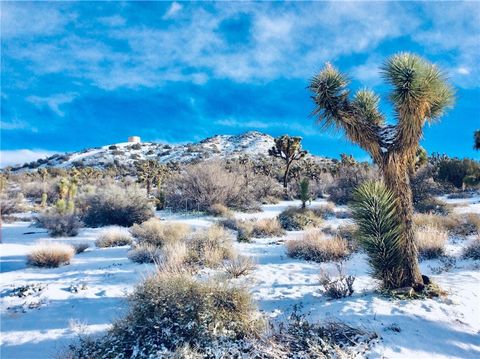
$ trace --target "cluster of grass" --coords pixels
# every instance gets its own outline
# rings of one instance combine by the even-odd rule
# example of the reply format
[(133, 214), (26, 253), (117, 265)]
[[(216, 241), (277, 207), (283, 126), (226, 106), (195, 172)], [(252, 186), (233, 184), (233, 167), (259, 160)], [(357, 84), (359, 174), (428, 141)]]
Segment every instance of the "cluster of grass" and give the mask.
[(448, 232), (435, 226), (423, 226), (416, 229), (415, 234), (415, 241), (416, 245), (420, 258), (425, 259), (430, 259), (437, 258), (445, 254), (445, 247), (448, 240)]
[(132, 261), (140, 263), (157, 263), (157, 265), (164, 267), (176, 267), (176, 268), (205, 266), (208, 267), (217, 267), (225, 261), (234, 258), (235, 252), (233, 247), (231, 234), (219, 225), (214, 225), (207, 228), (194, 231), (188, 226), (180, 223), (165, 222), (154, 218), (147, 221), (139, 225), (134, 225), (130, 230), (135, 240), (131, 251), (129, 251), (128, 256)]
[(73, 257), (75, 253), (75, 248), (70, 245), (62, 243), (48, 242), (44, 242), (46, 243), (41, 243), (35, 246), (27, 256), (27, 263), (34, 266), (41, 267), (47, 267), (49, 268), (58, 267), (61, 265), (68, 264)]
[(282, 227), (286, 230), (302, 230), (311, 227), (315, 227), (319, 226), (322, 222), (323, 213), (316, 210), (316, 211), (309, 209), (304, 209), (296, 207), (290, 207), (279, 214), (278, 219)]
[(95, 245), (100, 248), (112, 247), (130, 245), (132, 242), (132, 237), (128, 231), (124, 229), (120, 228), (110, 228), (102, 231), (97, 238), (95, 242)]
[(220, 203), (216, 203), (212, 205), (207, 209), (207, 213), (208, 213), (216, 217), (228, 217), (226, 218), (232, 217), (233, 214), (231, 210), (226, 206)]
[(279, 222), (276, 218), (267, 218), (265, 219), (259, 219), (243, 220), (229, 219), (222, 222), (222, 225), (227, 228), (237, 231), (237, 239), (240, 241), (249, 241), (253, 238), (276, 237), (285, 235), (285, 230), (281, 226)]
[(295, 240), (291, 240), (287, 242), (287, 253), (289, 257), (319, 262), (338, 261), (346, 258), (352, 253), (346, 240), (339, 237), (329, 237), (320, 231), (312, 230), (305, 233), (301, 239)]
[(130, 357), (130, 353), (136, 352), (136, 357), (165, 357), (167, 352), (187, 353), (192, 354), (191, 348), (195, 348), (194, 352), (208, 356), (208, 352), (216, 347), (225, 348), (223, 343), (243, 340), (256, 337), (264, 330), (265, 325), (256, 308), (249, 293), (245, 289), (214, 280), (200, 281), (184, 273), (158, 272), (141, 283), (129, 298), (130, 309), (126, 317), (116, 322), (108, 333), (100, 339), (84, 339), (79, 346), (71, 346), (71, 356), (75, 358)]
[(430, 214), (416, 214), (414, 217), (414, 222), (417, 227), (436, 227), (440, 229), (448, 231), (451, 235), (462, 236), (466, 236), (479, 233), (480, 229), (480, 215), (475, 213), (469, 213), (462, 215), (452, 214), (445, 216)]
[(183, 239), (191, 232), (191, 228), (187, 225), (182, 223), (165, 222), (157, 218), (152, 218), (140, 224), (134, 224), (130, 231), (130, 232), (136, 240), (138, 244), (148, 244), (160, 247), (169, 242), (175, 242)]

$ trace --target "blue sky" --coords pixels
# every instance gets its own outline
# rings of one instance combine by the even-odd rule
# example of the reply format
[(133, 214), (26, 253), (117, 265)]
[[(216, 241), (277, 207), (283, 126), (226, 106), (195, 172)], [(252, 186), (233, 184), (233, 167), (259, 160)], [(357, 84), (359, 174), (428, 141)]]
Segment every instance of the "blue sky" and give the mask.
[(446, 73), (457, 90), (457, 103), (439, 123), (426, 127), (423, 144), (429, 152), (438, 152), (461, 157), (479, 157), (472, 149), (474, 129), (480, 128), (480, 2), (299, 2), (295, 3), (239, 2), (198, 3), (178, 2), (1, 2), (1, 147), (3, 164), (28, 160), (54, 152), (70, 151), (124, 141), (130, 135), (140, 135), (144, 141), (162, 141), (172, 143), (195, 141), (216, 134), (235, 134), (250, 130), (258, 130), (275, 136), (286, 133), (304, 137), (304, 147), (312, 153), (336, 157), (341, 153), (351, 153), (360, 159), (367, 159), (366, 153), (344, 140), (341, 133), (322, 132), (309, 115), (313, 107), (306, 88), (309, 80), (328, 60), (350, 75), (352, 89), (371, 87), (382, 96), (382, 108), (389, 115), (388, 88), (382, 82), (379, 69), (385, 58), (399, 51), (415, 52), (437, 63)]

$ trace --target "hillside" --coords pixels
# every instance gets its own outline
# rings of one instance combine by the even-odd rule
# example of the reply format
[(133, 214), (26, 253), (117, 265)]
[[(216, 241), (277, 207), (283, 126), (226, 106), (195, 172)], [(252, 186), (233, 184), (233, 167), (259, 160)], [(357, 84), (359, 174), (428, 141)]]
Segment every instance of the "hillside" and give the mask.
[[(86, 166), (98, 168), (103, 168), (112, 164), (119, 164), (130, 167), (135, 161), (148, 159), (157, 160), (161, 163), (177, 162), (182, 163), (213, 159), (226, 159), (235, 158), (245, 154), (254, 157), (268, 156), (268, 151), (274, 144), (274, 138), (269, 135), (254, 131), (250, 131), (239, 135), (218, 135), (208, 138), (196, 143), (180, 144), (176, 145), (150, 142), (138, 143), (125, 142), (63, 154), (56, 154), (52, 156), (19, 166), (14, 166), (11, 170), (28, 170), (47, 167), (65, 168)], [(330, 161), (325, 158), (314, 156), (319, 161)]]

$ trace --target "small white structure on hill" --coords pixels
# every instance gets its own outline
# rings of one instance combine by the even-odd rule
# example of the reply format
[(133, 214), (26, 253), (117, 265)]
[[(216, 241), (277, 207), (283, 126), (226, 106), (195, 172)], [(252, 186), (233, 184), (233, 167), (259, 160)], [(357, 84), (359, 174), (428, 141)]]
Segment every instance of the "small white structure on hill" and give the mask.
[(132, 136), (128, 137), (128, 142), (131, 143), (139, 143), (141, 142), (141, 138), (138, 136)]

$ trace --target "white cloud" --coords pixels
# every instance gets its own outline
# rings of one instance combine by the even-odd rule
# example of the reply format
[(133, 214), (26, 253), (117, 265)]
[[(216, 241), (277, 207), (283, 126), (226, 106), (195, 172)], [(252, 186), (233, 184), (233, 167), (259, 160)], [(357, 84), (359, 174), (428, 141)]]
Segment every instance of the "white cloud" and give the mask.
[[(263, 82), (278, 78), (308, 78), (326, 62), (354, 54), (366, 54), (377, 50), (381, 42), (401, 37), (409, 38), (421, 45), (426, 54), (440, 52), (453, 51), (442, 67), (456, 69), (460, 63), (471, 71), (471, 77), (453, 70), (454, 80), (466, 85), (473, 83), (479, 67), (476, 55), (479, 49), (478, 18), (478, 5), (462, 3), (455, 4), (421, 3), (413, 5), (389, 2), (339, 2), (299, 3), (284, 5), (265, 3), (214, 3), (208, 7), (201, 4), (184, 5), (174, 2), (165, 13), (164, 19), (176, 18), (165, 26), (157, 26), (152, 24), (124, 22), (125, 18), (117, 16), (95, 19), (111, 26), (95, 36), (78, 35), (64, 29), (66, 22), (79, 18), (88, 24), (84, 17), (77, 16), (74, 10), (59, 12), (59, 6), (50, 5), (51, 11), (42, 10), (56, 25), (51, 27), (44, 24), (38, 27), (28, 24), (36, 21), (34, 16), (23, 12), (21, 7), (11, 7), (7, 23), (1, 29), (19, 27), (10, 19), (22, 16), (29, 34), (50, 34), (56, 31), (60, 36), (47, 41), (7, 42), (3, 50), (5, 55), (24, 62), (35, 75), (61, 73), (76, 79), (83, 79), (103, 89), (110, 90), (123, 87), (131, 88), (160, 86), (167, 81), (191, 81), (201, 84), (211, 78), (232, 80), (239, 82)], [(231, 45), (219, 30), (222, 21), (234, 18), (240, 14), (248, 14), (252, 23), (248, 39), (240, 44)], [(362, 80), (375, 82), (378, 78), (374, 72), (378, 67), (368, 62), (354, 68), (354, 76)], [(114, 47), (112, 40), (116, 43), (127, 43), (127, 46)], [(433, 24), (429, 30), (424, 24), (426, 19)], [(60, 21), (57, 14), (70, 14)], [(418, 9), (423, 6), (428, 16)]]
[(46, 158), (58, 152), (43, 150), (37, 150), (22, 149), (18, 150), (0, 150), (0, 168), (13, 165), (20, 165), (29, 162), (34, 161), (41, 158)]
[(168, 19), (171, 18), (178, 12), (183, 8), (183, 6), (177, 2), (173, 2), (163, 17), (164, 19)]
[(61, 110), (60, 106), (72, 102), (78, 94), (72, 93), (67, 94), (58, 94), (46, 97), (32, 96), (27, 97), (27, 101), (28, 101), (39, 107), (47, 106), (55, 113), (59, 116), (62, 117), (66, 114)]

